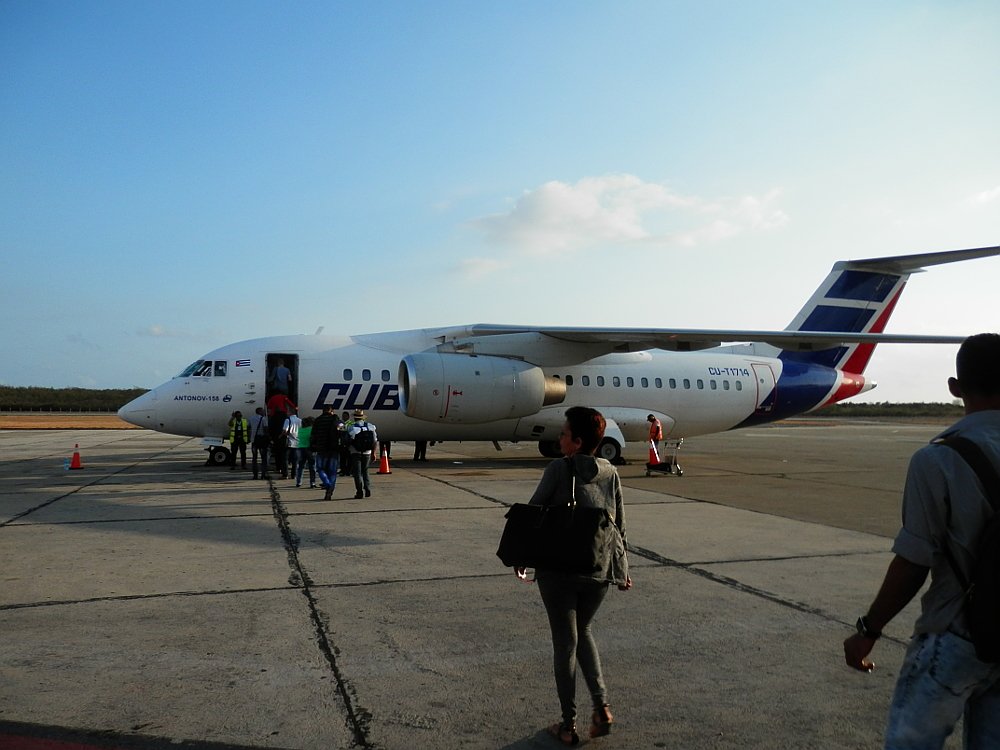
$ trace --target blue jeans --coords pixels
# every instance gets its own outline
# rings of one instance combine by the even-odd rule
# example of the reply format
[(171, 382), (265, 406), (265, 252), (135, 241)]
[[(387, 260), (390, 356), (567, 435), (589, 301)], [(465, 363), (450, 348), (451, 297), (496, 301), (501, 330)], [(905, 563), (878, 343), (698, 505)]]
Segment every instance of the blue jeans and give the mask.
[(339, 460), (339, 454), (319, 454), (315, 455), (316, 471), (321, 486), (325, 489), (334, 490), (338, 474)]
[(312, 453), (309, 448), (296, 448), (295, 451), (296, 458), (295, 463), (295, 475), (296, 487), (301, 485), (304, 469), (308, 464), (309, 472), (309, 483), (311, 487), (316, 484), (315, 461)]
[(939, 750), (964, 713), (963, 747), (967, 750), (988, 750), (1000, 747), (1000, 664), (991, 664), (980, 661), (971, 642), (951, 633), (916, 635), (909, 645), (897, 682), (890, 710), (885, 742), (885, 750)]

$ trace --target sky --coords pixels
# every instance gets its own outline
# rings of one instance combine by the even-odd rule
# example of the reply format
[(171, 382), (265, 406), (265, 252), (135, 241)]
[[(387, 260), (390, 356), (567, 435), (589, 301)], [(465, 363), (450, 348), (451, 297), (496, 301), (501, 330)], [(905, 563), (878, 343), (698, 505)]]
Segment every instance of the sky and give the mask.
[[(844, 2), (568, 2), (268, 2), (3, 0), (0, 17), (0, 385), (109, 388), (154, 387), (218, 345), (261, 336), (315, 332), (346, 334), (476, 323), (761, 329), (783, 329), (837, 260), (1000, 245), (1000, 44), (1000, 5), (992, 0)], [(932, 268), (912, 277), (886, 331), (913, 334), (958, 335), (1000, 330), (996, 292), (1000, 257)], [(957, 346), (882, 345), (865, 373), (880, 384), (860, 401), (945, 401)]]

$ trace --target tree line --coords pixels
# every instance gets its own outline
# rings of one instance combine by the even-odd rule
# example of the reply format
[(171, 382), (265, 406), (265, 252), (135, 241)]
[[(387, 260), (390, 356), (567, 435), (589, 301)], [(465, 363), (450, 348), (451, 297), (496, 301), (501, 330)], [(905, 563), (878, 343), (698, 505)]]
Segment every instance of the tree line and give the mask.
[(813, 413), (818, 416), (846, 417), (938, 417), (959, 418), (965, 412), (960, 402), (952, 403), (892, 403), (888, 402), (862, 403), (844, 402), (825, 407)]
[(145, 388), (119, 389), (53, 388), (0, 386), (0, 411), (57, 411), (114, 412), (130, 401), (147, 392)]

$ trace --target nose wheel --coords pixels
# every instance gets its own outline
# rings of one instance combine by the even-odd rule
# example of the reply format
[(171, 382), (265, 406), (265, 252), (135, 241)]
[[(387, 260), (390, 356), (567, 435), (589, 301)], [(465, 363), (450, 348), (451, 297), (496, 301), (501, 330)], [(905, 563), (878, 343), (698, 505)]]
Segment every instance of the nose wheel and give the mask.
[(223, 466), (229, 464), (231, 457), (231, 452), (226, 448), (222, 446), (212, 446), (206, 449), (210, 452), (205, 465), (212, 466)]

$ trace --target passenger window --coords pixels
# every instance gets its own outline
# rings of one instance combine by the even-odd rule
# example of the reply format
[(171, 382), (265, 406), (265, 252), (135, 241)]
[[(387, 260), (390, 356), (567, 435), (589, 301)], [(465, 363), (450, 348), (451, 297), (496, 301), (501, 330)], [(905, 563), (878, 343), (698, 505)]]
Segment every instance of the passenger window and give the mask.
[(677, 385), (677, 382), (675, 378), (670, 378), (669, 381), (669, 387), (672, 389), (676, 389)]
[(626, 382), (627, 386), (630, 388), (634, 387), (635, 382), (633, 377), (627, 377)]
[(648, 388), (649, 384), (648, 378), (644, 377), (642, 377), (640, 381), (642, 387), (644, 388)]
[(621, 380), (619, 376), (614, 376), (612, 380), (614, 387), (620, 387), (621, 385)]
[(710, 380), (710, 389), (713, 390), (717, 390), (717, 382), (714, 380)]
[(742, 381), (735, 381), (735, 387), (737, 391), (742, 391)]
[(371, 380), (371, 370), (367, 369), (363, 369), (362, 372), (362, 379), (367, 382)]
[(383, 382), (389, 382), (391, 375), (389, 370), (383, 369), (381, 372), (381, 378)]
[(689, 379), (685, 378), (684, 380), (683, 378), (683, 385), (684, 389), (690, 389), (691, 387), (691, 382)]
[(567, 375), (565, 379), (567, 386), (571, 386), (574, 384), (572, 375)]
[(730, 390), (730, 383), (728, 380), (724, 380), (723, 383), (723, 389), (726, 391)]
[(605, 379), (604, 376), (597, 376), (596, 379), (596, 385), (600, 387), (604, 387), (605, 383)]
[(585, 375), (581, 377), (581, 381), (583, 386), (589, 386), (590, 384), (590, 380), (589, 376)]
[(657, 377), (654, 381), (654, 384), (657, 389), (662, 388), (663, 383), (661, 378)]
[(345, 380), (349, 381), (353, 379), (353, 371), (349, 368), (345, 368), (343, 372), (343, 376)]
[(697, 379), (697, 389), (702, 390), (704, 389), (704, 381), (701, 379)]
[(214, 376), (226, 376), (227, 372), (227, 361), (216, 361), (214, 367)]

